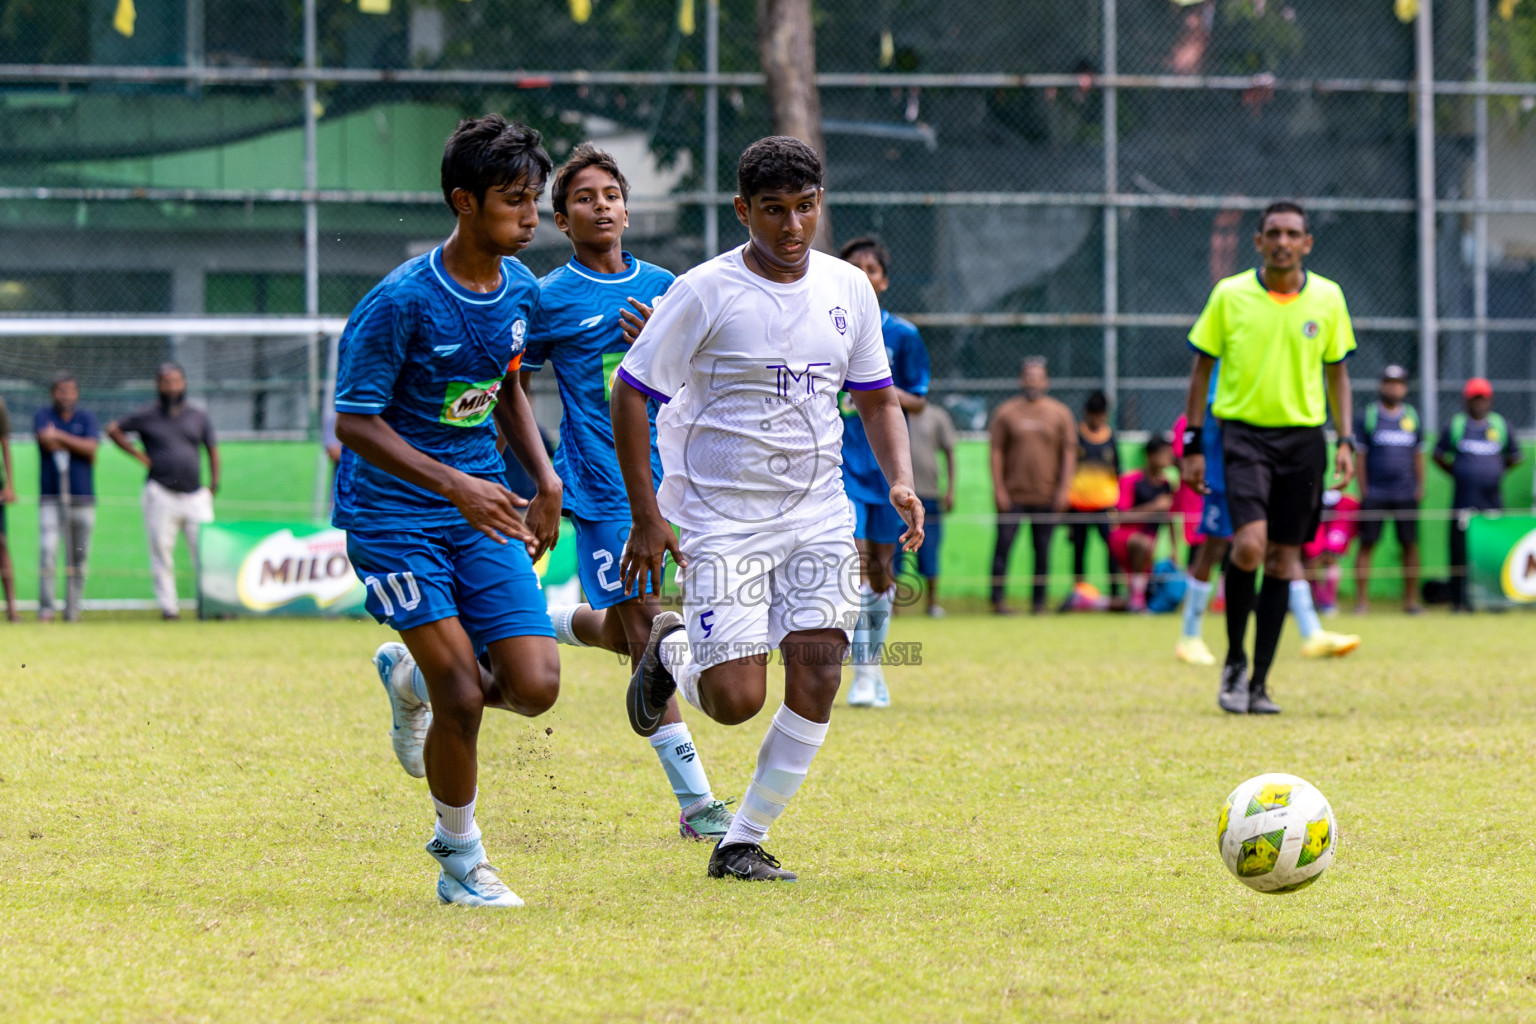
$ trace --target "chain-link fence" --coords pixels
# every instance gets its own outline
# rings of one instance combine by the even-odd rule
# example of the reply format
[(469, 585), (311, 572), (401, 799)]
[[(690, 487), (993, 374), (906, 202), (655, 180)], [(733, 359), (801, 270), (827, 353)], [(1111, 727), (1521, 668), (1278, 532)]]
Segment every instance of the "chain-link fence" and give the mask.
[[(1122, 429), (1166, 429), (1178, 412), (1188, 359), (1182, 337), (1215, 279), (1251, 265), (1255, 212), (1273, 197), (1297, 197), (1312, 210), (1317, 246), (1309, 266), (1343, 284), (1361, 339), (1356, 385), (1368, 393), (1385, 363), (1404, 363), (1423, 384), (1412, 397), (1427, 417), (1448, 417), (1466, 375), (1489, 375), (1511, 423), (1536, 426), (1536, 4), (1502, 0), (1069, 0), (1053, 4), (997, 0), (827, 0), (817, 6), (818, 53), (835, 235), (880, 232), (896, 255), (888, 304), (920, 323), (933, 356), (936, 392), (971, 429), (1012, 389), (1023, 354), (1048, 356), (1058, 396), (1076, 407), (1091, 389), (1109, 391)], [(728, 206), (736, 152), (772, 127), (756, 54), (755, 4), (729, 0), (0, 0), (0, 312), (12, 315), (341, 316), (380, 275), (441, 237), (449, 223), (436, 185), (441, 142), (458, 118), (495, 109), (541, 128), (556, 158), (587, 137), (615, 151), (635, 185), (629, 248), (678, 271), (744, 236)], [(153, 363), (173, 355), (188, 363), (194, 391), (227, 396), (215, 409), (225, 431), (314, 431), (313, 342), (251, 336), (238, 359), (228, 344), (157, 329), (128, 340), (45, 334), (0, 338), (0, 397), (35, 405), (52, 371), (74, 370), (93, 408), (125, 408), (147, 397)], [(541, 273), (567, 256), (565, 241), (547, 225), (524, 259)]]

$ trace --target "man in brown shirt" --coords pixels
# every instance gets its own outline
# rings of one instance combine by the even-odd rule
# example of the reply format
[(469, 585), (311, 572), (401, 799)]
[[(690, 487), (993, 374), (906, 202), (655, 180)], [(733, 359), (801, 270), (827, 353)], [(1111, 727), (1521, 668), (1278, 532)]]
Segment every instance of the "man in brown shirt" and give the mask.
[(991, 599), (995, 614), (1011, 614), (1004, 600), (1008, 560), (1022, 520), (1028, 516), (1047, 515), (1046, 521), (1032, 520), (1033, 571), (1032, 610), (1037, 615), (1045, 610), (1050, 548), (1056, 524), (1049, 516), (1065, 512), (1076, 459), (1076, 422), (1067, 406), (1047, 396), (1049, 381), (1045, 358), (1033, 355), (1024, 360), (1020, 394), (1003, 402), (994, 412), (990, 427), (990, 460), (998, 522), (992, 569)]

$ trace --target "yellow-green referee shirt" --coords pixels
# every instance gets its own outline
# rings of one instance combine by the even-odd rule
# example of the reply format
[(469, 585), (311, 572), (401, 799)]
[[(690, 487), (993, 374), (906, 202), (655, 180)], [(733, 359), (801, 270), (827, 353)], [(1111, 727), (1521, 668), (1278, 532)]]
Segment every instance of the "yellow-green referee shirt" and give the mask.
[(1304, 427), (1324, 425), (1328, 413), (1323, 364), (1343, 361), (1356, 349), (1356, 343), (1342, 291), (1336, 283), (1316, 273), (1305, 273), (1302, 290), (1294, 296), (1269, 293), (1257, 269), (1218, 281), (1189, 336), (1189, 344), (1197, 351), (1222, 361), (1212, 413), (1217, 419), (1234, 420), (1258, 427)]

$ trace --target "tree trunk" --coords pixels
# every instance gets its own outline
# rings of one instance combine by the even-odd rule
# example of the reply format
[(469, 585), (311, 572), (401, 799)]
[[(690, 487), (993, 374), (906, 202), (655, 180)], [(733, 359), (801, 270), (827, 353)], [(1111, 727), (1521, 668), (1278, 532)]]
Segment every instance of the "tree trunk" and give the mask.
[[(765, 75), (775, 133), (800, 139), (814, 148), (826, 166), (826, 153), (819, 93), (815, 80), (816, 67), (814, 30), (811, 0), (757, 0), (759, 57)], [(824, 251), (832, 251), (831, 212), (824, 207), (813, 245)]]

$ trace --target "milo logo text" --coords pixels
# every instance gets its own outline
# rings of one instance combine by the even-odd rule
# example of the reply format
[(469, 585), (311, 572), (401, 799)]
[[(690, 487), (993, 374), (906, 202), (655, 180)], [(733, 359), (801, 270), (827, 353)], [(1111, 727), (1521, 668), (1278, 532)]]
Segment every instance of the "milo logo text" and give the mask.
[(452, 382), (447, 386), (439, 419), (444, 424), (462, 427), (472, 427), (481, 425), (489, 418), (496, 404), (502, 381), (498, 380), (471, 383), (465, 382)]

